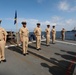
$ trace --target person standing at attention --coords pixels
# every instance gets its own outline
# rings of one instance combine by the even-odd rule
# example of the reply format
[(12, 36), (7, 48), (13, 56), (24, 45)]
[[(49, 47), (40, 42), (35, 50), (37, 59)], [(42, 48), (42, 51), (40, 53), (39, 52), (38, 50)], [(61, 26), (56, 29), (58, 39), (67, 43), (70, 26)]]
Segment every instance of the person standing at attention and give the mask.
[(41, 50), (41, 32), (40, 23), (37, 23), (37, 27), (34, 29), (34, 33), (36, 37), (36, 48), (37, 50)]
[(46, 45), (49, 46), (50, 46), (50, 25), (47, 25), (47, 27), (45, 31), (46, 33)]
[(55, 26), (52, 26), (52, 32), (51, 30), (52, 36), (52, 44), (55, 44), (56, 34)]
[(63, 27), (61, 31), (62, 41), (66, 40), (65, 39), (65, 29)]
[(20, 34), (20, 39), (22, 43), (23, 51), (23, 55), (25, 56), (30, 53), (27, 52), (28, 48), (28, 42), (29, 38), (28, 40), (29, 32), (26, 26), (27, 23), (24, 21), (22, 23), (23, 27), (21, 28), (19, 32)]
[(5, 55), (5, 46), (7, 37), (7, 33), (5, 29), (1, 27), (0, 28), (0, 64), (1, 62), (1, 61), (6, 62)]

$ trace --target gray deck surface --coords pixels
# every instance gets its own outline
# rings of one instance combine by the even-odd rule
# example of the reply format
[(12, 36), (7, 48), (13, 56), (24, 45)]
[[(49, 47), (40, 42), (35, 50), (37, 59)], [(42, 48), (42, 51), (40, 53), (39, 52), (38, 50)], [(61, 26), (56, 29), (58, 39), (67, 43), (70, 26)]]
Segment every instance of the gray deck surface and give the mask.
[[(45, 42), (43, 41), (41, 45), (41, 49), (43, 50), (37, 51), (35, 48), (35, 43), (30, 43), (29, 46), (29, 50), (28, 48), (29, 54), (30, 55), (23, 56), (22, 52), (22, 48), (21, 47), (13, 46), (12, 48), (12, 46), (5, 49), (6, 58), (7, 62), (1, 62), (0, 65), (0, 75), (67, 75), (66, 73), (68, 72), (68, 68), (69, 68), (71, 63), (72, 63), (71, 69), (69, 70), (70, 72), (70, 74), (68, 75), (76, 75), (76, 71), (75, 67), (76, 61), (76, 41), (70, 41), (70, 42), (67, 40), (63, 43), (58, 41), (57, 40), (56, 44), (49, 44), (51, 45), (47, 47)], [(72, 45), (73, 44), (69, 44), (70, 43), (75, 43)], [(65, 43), (66, 42), (68, 42), (68, 43), (68, 44)]]

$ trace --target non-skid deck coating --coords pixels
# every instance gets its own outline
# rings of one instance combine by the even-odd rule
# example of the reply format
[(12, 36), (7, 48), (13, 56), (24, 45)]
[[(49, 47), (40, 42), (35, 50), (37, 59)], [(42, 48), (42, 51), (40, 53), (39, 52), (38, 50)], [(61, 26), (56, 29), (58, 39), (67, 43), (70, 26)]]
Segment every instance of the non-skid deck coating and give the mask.
[[(21, 45), (20, 47), (18, 47), (13, 45), (9, 47), (6, 46), (5, 52), (6, 56), (6, 58), (7, 62), (3, 63), (5, 62), (1, 62), (0, 65), (0, 75), (76, 75), (75, 65), (76, 63), (76, 45), (75, 45), (76, 43), (72, 41), (73, 42), (66, 41), (62, 42), (64, 41), (57, 41), (56, 44), (49, 44), (51, 45), (47, 47), (45, 41), (43, 41), (41, 45), (41, 49), (43, 50), (38, 51), (36, 50), (35, 45), (36, 45), (34, 41), (34, 43), (30, 43), (29, 46), (29, 50), (28, 48), (29, 54), (30, 55), (23, 56), (22, 51)], [(69, 70), (69, 74), (68, 72)]]

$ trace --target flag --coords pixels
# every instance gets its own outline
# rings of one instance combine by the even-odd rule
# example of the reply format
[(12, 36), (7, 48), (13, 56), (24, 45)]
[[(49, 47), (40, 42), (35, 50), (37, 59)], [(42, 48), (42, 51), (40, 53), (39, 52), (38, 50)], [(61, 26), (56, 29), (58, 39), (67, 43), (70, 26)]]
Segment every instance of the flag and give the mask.
[(17, 11), (15, 11), (15, 13), (14, 24), (18, 23), (17, 22)]

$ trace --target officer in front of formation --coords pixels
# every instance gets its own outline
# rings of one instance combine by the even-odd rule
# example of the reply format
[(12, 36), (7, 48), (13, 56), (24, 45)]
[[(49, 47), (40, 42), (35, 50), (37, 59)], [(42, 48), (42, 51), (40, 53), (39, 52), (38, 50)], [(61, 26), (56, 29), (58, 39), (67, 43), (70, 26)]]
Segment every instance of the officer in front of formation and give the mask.
[(21, 30), (19, 31), (20, 37), (20, 39), (22, 43), (23, 51), (23, 55), (25, 56), (30, 53), (27, 52), (28, 48), (28, 42), (29, 38), (28, 40), (29, 32), (26, 26), (27, 23), (24, 21), (22, 23), (23, 27), (19, 29)]
[(63, 27), (61, 31), (62, 41), (66, 40), (65, 39), (65, 29)]
[(52, 31), (51, 29), (52, 37), (52, 44), (55, 44), (56, 33), (55, 26), (52, 26)]
[(5, 47), (7, 35), (7, 33), (4, 28), (0, 27), (0, 64), (1, 62), (1, 61), (6, 62), (5, 55)]
[(41, 32), (40, 23), (37, 23), (37, 27), (34, 29), (34, 33), (36, 37), (36, 48), (37, 50), (41, 50)]
[(49, 46), (50, 44), (50, 25), (47, 25), (47, 27), (45, 31), (46, 33), (46, 45)]

